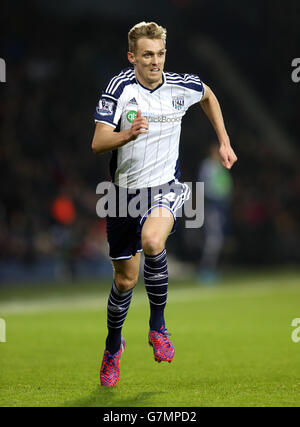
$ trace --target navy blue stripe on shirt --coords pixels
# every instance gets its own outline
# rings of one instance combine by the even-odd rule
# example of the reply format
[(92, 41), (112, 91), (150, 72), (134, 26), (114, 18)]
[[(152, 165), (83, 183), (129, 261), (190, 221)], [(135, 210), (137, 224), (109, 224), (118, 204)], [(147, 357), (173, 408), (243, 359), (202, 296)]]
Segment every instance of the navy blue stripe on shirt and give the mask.
[(171, 78), (173, 79), (167, 78), (167, 82), (172, 83), (176, 83), (180, 82), (183, 83), (194, 83), (199, 85), (202, 86), (202, 82), (199, 80), (188, 78), (190, 79)]
[(135, 77), (131, 79), (127, 79), (121, 82), (119, 86), (118, 86), (113, 94), (118, 100), (123, 92), (124, 88), (128, 85), (130, 85), (136, 83), (136, 81)]
[(117, 98), (116, 98), (110, 94), (109, 94), (105, 92), (103, 92), (102, 94), (102, 98), (103, 97), (111, 99), (115, 101), (117, 101)]
[(202, 83), (201, 81), (197, 82), (193, 80), (183, 80), (179, 79), (177, 80), (173, 80), (167, 79), (166, 82), (170, 85), (175, 85), (180, 86), (200, 92), (204, 92), (204, 88)]
[(111, 93), (112, 95), (117, 86), (120, 82), (129, 78), (130, 79), (131, 79), (135, 76), (134, 71), (133, 69), (129, 68), (128, 69), (122, 70), (119, 75), (112, 78), (107, 86), (105, 90), (106, 93)]
[[(110, 92), (113, 87), (114, 84), (120, 79), (126, 77), (126, 75), (129, 70), (129, 69), (127, 70), (122, 70), (118, 75), (113, 77), (109, 82), (106, 88), (106, 92)], [(130, 71), (132, 71), (131, 69)]]
[(181, 175), (180, 168), (180, 161), (178, 156), (178, 158), (175, 166), (175, 170), (174, 175), (175, 179), (179, 180)]
[(175, 85), (184, 87), (186, 88), (195, 90), (199, 92), (204, 92), (204, 90), (202, 82), (199, 77), (199, 76), (192, 74), (185, 74), (171, 73), (167, 72), (166, 75), (166, 80), (167, 84)]
[(119, 78), (112, 82), (112, 84), (108, 87), (106, 92), (112, 94), (114, 94), (117, 89), (123, 81), (127, 81), (129, 78), (130, 80), (134, 78), (134, 73), (130, 73), (129, 75), (123, 75), (119, 77)]
[(203, 85), (195, 84), (196, 83), (176, 82), (169, 82), (167, 81), (168, 84), (171, 84), (184, 87), (185, 88), (191, 89), (199, 92), (203, 92)]

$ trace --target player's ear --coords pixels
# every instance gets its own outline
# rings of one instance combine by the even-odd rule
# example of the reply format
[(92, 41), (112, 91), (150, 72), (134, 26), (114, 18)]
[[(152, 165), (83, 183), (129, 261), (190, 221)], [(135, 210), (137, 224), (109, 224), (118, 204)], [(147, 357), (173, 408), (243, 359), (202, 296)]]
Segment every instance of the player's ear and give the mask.
[(131, 64), (134, 64), (135, 62), (135, 58), (133, 53), (132, 52), (128, 52), (128, 59)]

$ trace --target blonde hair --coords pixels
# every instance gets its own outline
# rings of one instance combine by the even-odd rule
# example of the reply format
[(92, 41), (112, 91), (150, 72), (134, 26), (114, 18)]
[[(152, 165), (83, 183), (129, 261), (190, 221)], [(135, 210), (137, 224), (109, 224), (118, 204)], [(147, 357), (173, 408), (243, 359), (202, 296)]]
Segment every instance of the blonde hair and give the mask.
[(167, 32), (166, 29), (159, 25), (154, 22), (144, 22), (144, 21), (137, 24), (129, 31), (128, 36), (128, 44), (130, 52), (135, 52), (136, 50), (137, 41), (141, 38), (160, 39), (164, 40), (163, 41), (166, 45), (166, 36)]

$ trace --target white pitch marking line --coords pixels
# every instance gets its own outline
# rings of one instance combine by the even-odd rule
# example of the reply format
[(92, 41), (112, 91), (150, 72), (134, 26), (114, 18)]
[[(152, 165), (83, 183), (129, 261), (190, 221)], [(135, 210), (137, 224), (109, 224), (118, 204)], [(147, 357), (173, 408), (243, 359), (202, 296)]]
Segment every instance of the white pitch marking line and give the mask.
[[(24, 301), (21, 300), (12, 302), (0, 303), (0, 316), (8, 314), (29, 314), (51, 312), (70, 310), (75, 310), (83, 311), (91, 309), (100, 310), (106, 310), (108, 295), (103, 295), (103, 293), (95, 293), (97, 294), (82, 295), (67, 297), (59, 297), (43, 298), (38, 300)], [(202, 300), (217, 299), (221, 298), (260, 297), (264, 295), (269, 295), (277, 291), (283, 291), (281, 287), (271, 287), (265, 279), (261, 282), (255, 282), (255, 285), (239, 286), (220, 286), (212, 289), (208, 289), (201, 287), (197, 288), (193, 287), (180, 289), (172, 289), (171, 285), (169, 286), (168, 297), (168, 304), (176, 303), (179, 301), (188, 301), (192, 300), (196, 297)], [(138, 292), (133, 295), (132, 304), (137, 305), (149, 304), (146, 293)], [(300, 287), (291, 286), (284, 289), (285, 294), (290, 291), (294, 291)]]

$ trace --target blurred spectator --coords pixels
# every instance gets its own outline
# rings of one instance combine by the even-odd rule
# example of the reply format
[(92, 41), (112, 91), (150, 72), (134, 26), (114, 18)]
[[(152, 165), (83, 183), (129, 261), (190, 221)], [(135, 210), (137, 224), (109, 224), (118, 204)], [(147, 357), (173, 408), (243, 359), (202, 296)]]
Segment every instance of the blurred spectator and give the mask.
[(219, 146), (216, 141), (209, 146), (209, 154), (207, 158), (203, 160), (200, 166), (198, 176), (198, 182), (204, 182), (204, 193), (205, 197), (204, 204), (205, 209), (203, 230), (204, 234), (204, 238), (202, 254), (198, 269), (198, 280), (204, 283), (214, 283), (218, 278), (218, 265), (220, 256), (225, 240), (226, 230), (228, 229), (230, 204), (232, 197), (232, 192), (233, 186), (230, 172), (222, 166), (219, 151)]
[(51, 208), (51, 213), (57, 224), (52, 228), (53, 234), (53, 238), (61, 260), (62, 262), (60, 267), (56, 275), (64, 279), (69, 278), (74, 279), (76, 275), (76, 247), (78, 243), (76, 237), (75, 230), (72, 226), (76, 218), (76, 210), (72, 199), (66, 195), (60, 194), (53, 202)]

